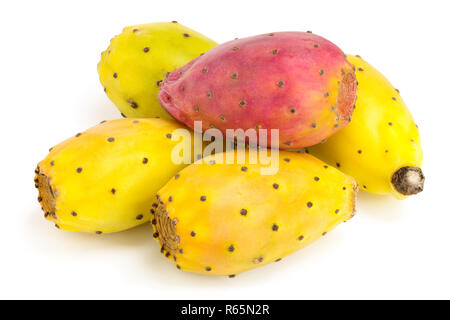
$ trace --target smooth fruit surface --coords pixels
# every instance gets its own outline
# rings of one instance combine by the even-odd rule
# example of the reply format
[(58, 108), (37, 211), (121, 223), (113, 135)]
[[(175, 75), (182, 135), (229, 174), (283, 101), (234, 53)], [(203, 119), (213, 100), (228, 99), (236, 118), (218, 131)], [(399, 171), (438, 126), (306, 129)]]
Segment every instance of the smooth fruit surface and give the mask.
[(383, 75), (360, 57), (347, 55), (348, 59), (356, 68), (356, 72), (358, 83), (358, 98), (351, 123), (345, 128), (331, 137), (324, 143), (308, 148), (309, 152), (355, 178), (363, 191), (379, 194), (391, 194), (400, 199), (408, 195), (417, 193), (423, 190), (424, 177), (420, 168), (423, 156), (418, 129), (411, 114), (399, 93)]
[(357, 185), (354, 179), (310, 155), (291, 152), (280, 152), (279, 171), (273, 175), (261, 175), (261, 168), (265, 166), (260, 163), (254, 164), (219, 164), (206, 157), (203, 163), (194, 163), (181, 171), (164, 186), (157, 194), (156, 213), (153, 221), (154, 235), (161, 245), (161, 252), (175, 263), (178, 269), (199, 273), (217, 275), (233, 275), (280, 259), (306, 246), (335, 228), (338, 224), (351, 218), (354, 214)]
[(343, 53), (336, 45), (321, 37), (310, 33), (298, 32), (278, 32), (229, 41), (214, 48), (183, 67), (173, 71), (161, 85), (158, 98), (161, 104), (173, 117), (194, 129), (194, 121), (202, 121), (203, 129), (214, 128), (220, 129), (224, 135), (227, 129), (268, 129), (268, 143), (259, 143), (271, 146), (271, 129), (279, 130), (279, 148), (284, 149), (291, 149), (313, 145), (320, 142), (338, 131), (348, 123), (351, 117), (356, 96), (356, 83), (355, 72)]
[(53, 147), (47, 157), (39, 163), (36, 170), (35, 183), (39, 191), (39, 199), (46, 219), (55, 223), (57, 227), (65, 230), (90, 232), (99, 234), (126, 230), (150, 220), (152, 207), (152, 201), (157, 191), (178, 171), (186, 164), (174, 164), (171, 160), (172, 147), (178, 142), (171, 140), (171, 133), (181, 126), (172, 119), (123, 119), (104, 122)]
[(214, 41), (191, 29), (176, 22), (151, 23), (126, 27), (121, 34), (113, 38), (109, 46), (101, 55), (101, 60), (98, 65), (98, 71), (101, 83), (107, 95), (125, 117), (170, 117), (161, 107), (158, 102), (157, 97), (159, 86), (167, 73), (183, 65), (217, 45)]

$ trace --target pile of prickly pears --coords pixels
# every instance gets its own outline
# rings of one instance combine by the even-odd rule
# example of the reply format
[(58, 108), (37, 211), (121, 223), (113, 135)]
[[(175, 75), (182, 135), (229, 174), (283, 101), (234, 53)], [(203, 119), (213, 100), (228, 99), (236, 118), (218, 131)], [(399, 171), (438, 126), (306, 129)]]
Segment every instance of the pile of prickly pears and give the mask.
[(359, 56), (346, 55), (332, 42), (310, 32), (275, 32), (230, 41), (219, 45), (201, 34), (174, 21), (169, 23), (153, 23), (128, 27), (113, 39), (101, 56), (98, 71), (104, 91), (120, 111), (124, 119), (105, 121), (54, 146), (46, 158), (37, 165), (34, 182), (39, 192), (38, 200), (47, 219), (63, 230), (89, 232), (98, 234), (122, 231), (149, 222), (153, 225), (153, 236), (160, 244), (162, 253), (174, 262), (178, 269), (199, 273), (230, 276), (278, 260), (308, 245), (354, 215), (357, 189), (376, 194), (390, 194), (399, 199), (422, 192), (425, 178), (421, 170), (422, 154), (418, 129), (400, 94), (384, 76)]

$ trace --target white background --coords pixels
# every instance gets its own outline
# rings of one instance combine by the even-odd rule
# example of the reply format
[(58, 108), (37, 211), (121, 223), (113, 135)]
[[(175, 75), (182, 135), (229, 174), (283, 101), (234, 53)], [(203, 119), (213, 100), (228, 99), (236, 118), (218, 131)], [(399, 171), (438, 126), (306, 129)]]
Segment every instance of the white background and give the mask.
[[(1, 170), (0, 271), (0, 298), (151, 298), (155, 299), (182, 298), (262, 299), (343, 298), (450, 298), (449, 201), (449, 139), (450, 115), (449, 10), (448, 1), (261, 1), (152, 1), (108, 1), (7, 1), (0, 5)], [(424, 151), (425, 192), (401, 202), (392, 198), (360, 193), (357, 216), (307, 248), (279, 262), (239, 275), (235, 278), (201, 276), (177, 270), (171, 261), (160, 256), (158, 244), (152, 239), (150, 226), (146, 225), (127, 232), (100, 236), (59, 231), (42, 217), (33, 181), (35, 165), (47, 155), (48, 148), (102, 120), (120, 117), (119, 113), (105, 95), (98, 80), (96, 65), (109, 40), (127, 25), (176, 20), (220, 42), (235, 38), (276, 31), (310, 30), (331, 40), (348, 53), (359, 54), (386, 75), (400, 91), (419, 125)]]

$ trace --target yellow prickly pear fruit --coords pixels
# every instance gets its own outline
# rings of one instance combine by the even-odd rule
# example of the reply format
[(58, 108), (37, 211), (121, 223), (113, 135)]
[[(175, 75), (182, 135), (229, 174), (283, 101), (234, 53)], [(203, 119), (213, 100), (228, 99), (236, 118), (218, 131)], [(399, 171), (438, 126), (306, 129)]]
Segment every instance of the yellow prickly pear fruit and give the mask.
[(153, 223), (155, 237), (161, 245), (161, 252), (174, 261), (178, 269), (204, 274), (219, 275), (233, 275), (280, 259), (308, 245), (354, 215), (357, 185), (354, 179), (310, 155), (284, 151), (280, 152), (279, 171), (273, 175), (263, 175), (261, 169), (267, 166), (257, 162), (237, 164), (219, 164), (207, 156), (202, 163), (197, 162), (184, 169), (171, 179), (157, 194), (158, 203)]
[(98, 71), (101, 83), (107, 95), (120, 111), (124, 117), (158, 117), (171, 118), (159, 104), (157, 97), (159, 86), (167, 73), (182, 66), (218, 44), (214, 41), (193, 30), (174, 21), (166, 23), (151, 23), (126, 27), (121, 34), (113, 38), (109, 46), (101, 55), (101, 60), (98, 65)]
[(176, 165), (171, 159), (172, 147), (178, 143), (171, 140), (171, 133), (182, 126), (171, 119), (122, 119), (104, 122), (53, 147), (47, 157), (39, 163), (36, 170), (35, 184), (39, 192), (39, 201), (45, 213), (45, 218), (55, 223), (57, 227), (65, 230), (89, 232), (100, 234), (125, 230), (149, 221), (155, 194), (172, 176), (186, 165), (182, 163)]
[(358, 56), (347, 55), (347, 59), (355, 66), (358, 83), (358, 98), (351, 123), (340, 131), (331, 137), (324, 143), (308, 148), (309, 152), (323, 160), (337, 167), (357, 180), (362, 190), (372, 193), (381, 194), (391, 194), (399, 199), (421, 192), (424, 184), (424, 176), (420, 168), (423, 157), (418, 129), (411, 114), (400, 96), (399, 91), (378, 71)]

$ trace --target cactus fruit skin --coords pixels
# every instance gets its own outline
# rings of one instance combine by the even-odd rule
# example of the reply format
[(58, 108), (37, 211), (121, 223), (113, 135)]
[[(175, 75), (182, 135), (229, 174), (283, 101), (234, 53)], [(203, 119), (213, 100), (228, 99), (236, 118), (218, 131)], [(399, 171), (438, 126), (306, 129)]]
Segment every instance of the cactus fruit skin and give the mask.
[(47, 157), (39, 163), (36, 170), (35, 183), (39, 193), (39, 199), (46, 219), (55, 223), (57, 227), (69, 231), (80, 231), (100, 234), (125, 230), (149, 221), (152, 209), (152, 201), (157, 191), (178, 171), (186, 164), (174, 164), (171, 160), (171, 147), (177, 143), (168, 136), (173, 130), (182, 127), (173, 120), (148, 118), (150, 119), (121, 119), (104, 122), (53, 147)]
[(173, 70), (183, 65), (217, 45), (217, 43), (197, 32), (174, 21), (166, 23), (151, 23), (126, 27), (121, 34), (113, 38), (108, 48), (102, 54), (97, 68), (101, 83), (107, 95), (125, 117), (156, 117), (171, 118), (162, 108), (157, 101), (158, 86), (164, 78), (164, 74)]
[(420, 168), (423, 156), (418, 129), (411, 114), (402, 99), (399, 93), (382, 74), (358, 56), (347, 55), (350, 62), (356, 66), (358, 84), (358, 98), (352, 121), (347, 127), (331, 137), (324, 143), (308, 148), (309, 152), (323, 160), (337, 167), (357, 180), (362, 190), (372, 193), (381, 194), (391, 194), (397, 198), (402, 199), (409, 195), (423, 191), (424, 177)]
[[(342, 51), (331, 42), (319, 36), (301, 32), (279, 32), (238, 39), (219, 45), (186, 65), (172, 72), (161, 84), (158, 96), (161, 104), (173, 117), (192, 128), (195, 120), (203, 121), (203, 130), (213, 126), (225, 133), (225, 129), (278, 129), (280, 138), (279, 147), (283, 149), (293, 149), (312, 145), (320, 142), (344, 127), (350, 120), (356, 95), (356, 83), (355, 72)], [(270, 142), (270, 130), (268, 136)]]
[(153, 222), (154, 236), (161, 244), (161, 252), (175, 263), (178, 269), (209, 275), (234, 275), (245, 271), (280, 259), (308, 245), (354, 215), (355, 200), (357, 185), (353, 178), (326, 164), (311, 155), (280, 151), (280, 170), (274, 175), (260, 175), (261, 164), (211, 164), (207, 156), (202, 164), (195, 163), (184, 169), (167, 183), (157, 194), (158, 204)]

